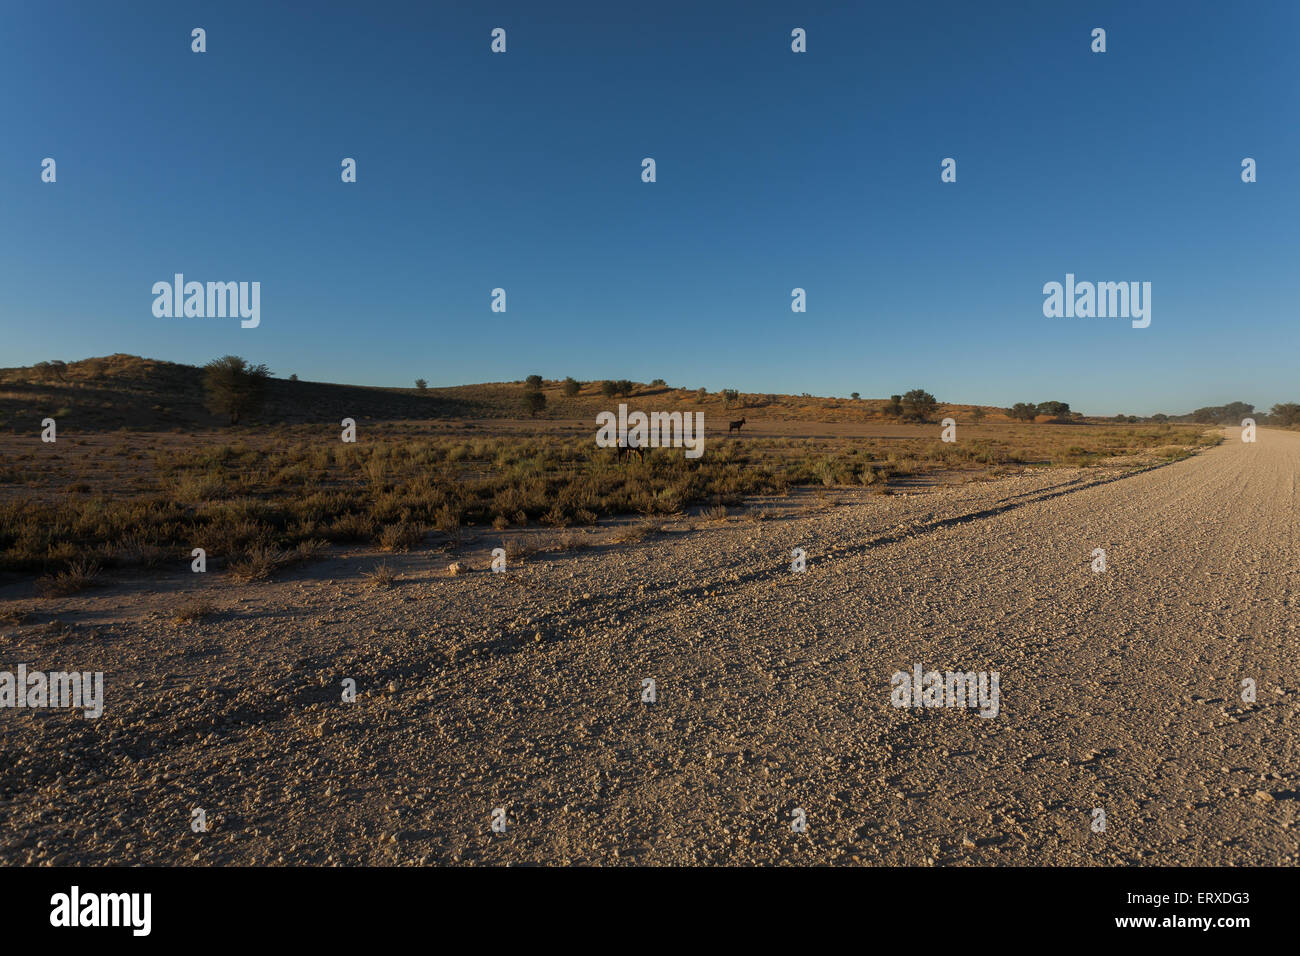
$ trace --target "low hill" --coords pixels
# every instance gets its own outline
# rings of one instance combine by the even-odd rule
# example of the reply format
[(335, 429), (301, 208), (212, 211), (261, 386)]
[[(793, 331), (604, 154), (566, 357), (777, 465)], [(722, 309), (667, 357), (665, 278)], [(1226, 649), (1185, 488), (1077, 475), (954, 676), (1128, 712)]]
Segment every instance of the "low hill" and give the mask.
[[(195, 430), (223, 427), (227, 420), (206, 410), (201, 367), (120, 354), (66, 363), (41, 363), (36, 366), (0, 369), (0, 430), (21, 431), (39, 428), (40, 420), (50, 416), (79, 431), (130, 430)], [(365, 420), (387, 420), (527, 418), (524, 382), (489, 383), (425, 389), (372, 387), (271, 378), (268, 382), (265, 405), (247, 424), (311, 424), (340, 421), (343, 417)], [(577, 396), (565, 396), (561, 382), (544, 382), (545, 408), (537, 417), (552, 420), (593, 420), (599, 411), (616, 410), (620, 401), (640, 410), (703, 411), (710, 419), (751, 417), (824, 422), (888, 421), (887, 400), (743, 393), (728, 403), (720, 393), (635, 384), (628, 396), (606, 397), (600, 381), (583, 384)], [(936, 416), (970, 422), (976, 406), (941, 403)], [(1008, 421), (1003, 409), (983, 408), (986, 421)]]

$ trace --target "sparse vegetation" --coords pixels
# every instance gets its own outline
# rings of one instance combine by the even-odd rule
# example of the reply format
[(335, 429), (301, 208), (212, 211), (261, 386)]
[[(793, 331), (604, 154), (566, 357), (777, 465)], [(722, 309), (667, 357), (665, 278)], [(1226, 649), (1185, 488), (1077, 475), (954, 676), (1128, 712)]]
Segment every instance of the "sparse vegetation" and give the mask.
[(189, 600), (180, 606), (173, 616), (173, 622), (178, 625), (193, 624), (213, 615), (216, 610), (214, 605), (209, 601), (201, 599)]
[(69, 563), (66, 569), (40, 578), (37, 583), (38, 592), (45, 597), (58, 597), (71, 595), (84, 590), (92, 585), (99, 574), (100, 568), (97, 562), (85, 559), (79, 559)]
[(395, 573), (387, 563), (382, 563), (361, 574), (369, 588), (378, 590), (391, 588), (396, 579)]
[(242, 418), (254, 413), (260, 408), (264, 399), (266, 381), (271, 374), (265, 365), (252, 365), (239, 356), (228, 355), (208, 363), (204, 369), (204, 385), (207, 395), (207, 408), (215, 414), (228, 415), (232, 426), (238, 424)]
[[(75, 432), (55, 449), (32, 449), (26, 437), (0, 435), (0, 569), (76, 580), (74, 564), (87, 561), (103, 567), (187, 567), (191, 548), (204, 547), (212, 570), (259, 578), (302, 558), (299, 547), (319, 548), (325, 542), (359, 542), (397, 551), (420, 547), (424, 535), (434, 531), (430, 545), (455, 552), (473, 529), (590, 526), (600, 519), (639, 514), (655, 522), (695, 504), (722, 505), (738, 515), (747, 496), (784, 494), (790, 487), (863, 487), (887, 492), (893, 480), (937, 470), (988, 473), (1058, 463), (1096, 464), (1108, 458), (1170, 448), (1194, 449), (1209, 441), (1194, 424), (1089, 424), (1066, 428), (1010, 423), (995, 413), (978, 438), (945, 445), (927, 427), (912, 428), (888, 421), (892, 402), (766, 396), (788, 422), (887, 422), (884, 435), (869, 429), (852, 437), (784, 437), (711, 442), (703, 459), (686, 459), (681, 449), (648, 448), (644, 463), (620, 467), (614, 450), (595, 447), (589, 430), (564, 421), (540, 421), (530, 430), (460, 420), (386, 421), (359, 416), (364, 442), (338, 443), (336, 422), (212, 431), (122, 433), (86, 446)], [(61, 387), (74, 397), (86, 382), (97, 392), (114, 375), (159, 377), (168, 386), (200, 388), (192, 368), (119, 356), (67, 364)], [(520, 383), (463, 387), (459, 406), (485, 418), (519, 418)], [(723, 395), (671, 389), (638, 396), (646, 409), (672, 409), (697, 399), (720, 411)], [(435, 390), (420, 400), (397, 388), (373, 391), (400, 409), (438, 406)], [(0, 381), (25, 381), (31, 370), (0, 370)], [(376, 400), (365, 390), (347, 391), (350, 406)], [(602, 398), (587, 392), (592, 408), (600, 409)], [(293, 393), (318, 387), (304, 382)]]
[(938, 408), (938, 403), (934, 396), (923, 389), (911, 389), (901, 397), (901, 404), (903, 416), (906, 420), (928, 422)]
[(546, 405), (546, 399), (542, 391), (532, 390), (524, 392), (524, 403), (525, 407), (529, 412), (531, 417), (536, 417), (537, 414), (545, 409)]

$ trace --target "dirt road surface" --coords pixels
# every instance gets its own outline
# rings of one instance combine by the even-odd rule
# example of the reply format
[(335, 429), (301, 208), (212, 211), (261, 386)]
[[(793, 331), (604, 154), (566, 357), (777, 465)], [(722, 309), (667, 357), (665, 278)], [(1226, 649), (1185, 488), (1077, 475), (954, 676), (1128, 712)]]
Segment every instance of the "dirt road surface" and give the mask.
[[(776, 506), (769, 520), (709, 522), (625, 544), (535, 555), (497, 575), (488, 571), (488, 538), (460, 557), (470, 571), (449, 577), (447, 555), (343, 552), (260, 585), (234, 584), (224, 573), (129, 576), (72, 597), (39, 603), (35, 622), (5, 627), (3, 668), (103, 670), (107, 704), (97, 721), (64, 711), (0, 710), (0, 859), (7, 863), (907, 864), (1296, 864), (1300, 763), (1295, 732), (1300, 678), (1297, 542), (1300, 434), (1262, 429), (1252, 445), (1229, 429), (1226, 442), (1193, 458), (1136, 473), (1055, 470), (898, 497), (842, 490), (838, 507)], [(922, 669), (999, 672), (997, 716), (961, 708), (899, 708), (891, 703), (891, 675)], [(196, 624), (173, 623), (175, 608), (200, 596), (219, 610)], [(398, 574), (393, 588), (371, 589), (359, 574), (383, 560)], [(793, 548), (807, 551), (807, 571), (791, 571)], [(493, 809), (504, 808), (505, 833), (492, 832)], [(356, 702), (341, 700), (344, 679), (356, 681)], [(644, 679), (655, 681), (656, 702), (642, 703)], [(1242, 701), (1244, 680), (1255, 682), (1255, 702)], [(1106, 570), (1094, 571), (1094, 548), (1105, 551)], [(210, 829), (192, 832), (197, 807)]]

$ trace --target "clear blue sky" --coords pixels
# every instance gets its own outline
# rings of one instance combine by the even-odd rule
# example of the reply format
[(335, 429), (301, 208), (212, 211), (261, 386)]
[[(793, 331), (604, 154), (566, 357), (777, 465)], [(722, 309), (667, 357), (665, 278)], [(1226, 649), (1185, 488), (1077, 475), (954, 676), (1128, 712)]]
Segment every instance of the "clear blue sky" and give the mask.
[[(5, 4), (0, 48), (0, 366), (123, 352), (197, 364), (230, 352), (307, 379), (379, 385), (442, 384), (544, 377), (663, 379), (680, 386), (879, 397), (921, 385), (945, 400), (1001, 405), (1057, 398), (1091, 414), (1173, 412), (1239, 399), (1261, 406), (1300, 398), (1297, 356), (1300, 202), (1300, 5), (1293, 3), (713, 3), (296, 4), (166, 2)], [(236, 319), (155, 319), (151, 286), (178, 271), (197, 281), (261, 281), (262, 326), (243, 330)], [(1042, 286), (1070, 272), (1082, 280), (1152, 282), (1152, 326), (1135, 331), (1125, 319), (1044, 319)], [(342, 157), (357, 158), (358, 183), (340, 182)], [(508, 53), (490, 53), (490, 30), (507, 29)], [(807, 29), (809, 52), (790, 52), (791, 28)], [(508, 313), (490, 312), (490, 289), (507, 289)], [(790, 312), (794, 286), (808, 290), (808, 314)], [(1241, 183), (1241, 159), (1257, 159), (1258, 183)], [(957, 159), (958, 182), (940, 183), (942, 158)], [(40, 161), (56, 158), (58, 183), (40, 182)], [(657, 159), (658, 183), (640, 182), (644, 156)], [(1090, 30), (1106, 28), (1108, 52), (1092, 54)], [(194, 26), (206, 28), (208, 53), (190, 52)]]

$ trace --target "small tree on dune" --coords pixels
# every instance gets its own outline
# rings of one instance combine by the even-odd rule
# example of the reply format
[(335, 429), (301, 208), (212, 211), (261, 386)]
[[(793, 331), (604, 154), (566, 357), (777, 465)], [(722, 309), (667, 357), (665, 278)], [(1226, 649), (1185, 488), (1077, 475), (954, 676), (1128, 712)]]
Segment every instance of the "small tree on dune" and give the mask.
[(923, 389), (912, 389), (902, 396), (902, 405), (905, 417), (923, 422), (928, 420), (931, 415), (937, 410), (938, 404), (934, 396)]
[(208, 410), (215, 414), (229, 415), (231, 425), (238, 424), (241, 418), (254, 413), (261, 408), (265, 393), (265, 384), (271, 373), (265, 364), (253, 366), (239, 356), (228, 355), (210, 362), (204, 367), (204, 386), (207, 394), (206, 403)]

